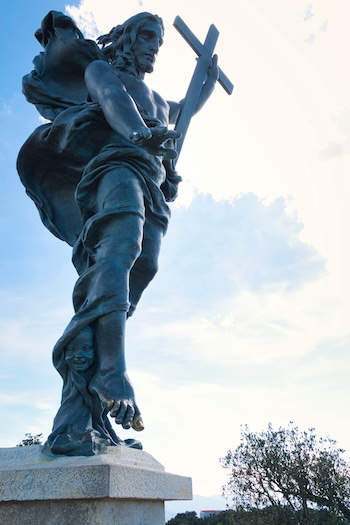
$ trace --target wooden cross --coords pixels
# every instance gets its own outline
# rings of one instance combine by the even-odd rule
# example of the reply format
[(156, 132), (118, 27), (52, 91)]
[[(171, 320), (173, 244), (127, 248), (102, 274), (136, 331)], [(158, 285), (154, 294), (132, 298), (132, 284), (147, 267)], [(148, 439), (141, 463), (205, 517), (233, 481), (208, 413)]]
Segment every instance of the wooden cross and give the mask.
[[(199, 100), (200, 94), (203, 84), (206, 80), (208, 68), (211, 63), (213, 53), (219, 34), (219, 30), (212, 24), (209, 29), (204, 44), (201, 43), (179, 16), (176, 16), (174, 23), (175, 27), (198, 56), (197, 64), (184, 100), (180, 114), (175, 125), (175, 130), (179, 132), (181, 136), (176, 142), (176, 151), (179, 156), (191, 119), (195, 112)], [(219, 74), (218, 81), (229, 95), (233, 92), (233, 85), (219, 67)]]

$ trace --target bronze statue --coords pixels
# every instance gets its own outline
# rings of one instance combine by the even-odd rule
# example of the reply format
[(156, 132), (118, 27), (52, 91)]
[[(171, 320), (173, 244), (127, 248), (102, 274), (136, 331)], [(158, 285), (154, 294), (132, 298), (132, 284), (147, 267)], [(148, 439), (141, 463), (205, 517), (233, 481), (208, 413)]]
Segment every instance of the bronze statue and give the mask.
[[(189, 112), (184, 101), (177, 103), (164, 100), (159, 94), (149, 89), (144, 81), (145, 74), (153, 71), (155, 59), (163, 40), (163, 22), (158, 16), (140, 12), (98, 39), (98, 44), (84, 38), (72, 19), (59, 12), (49, 11), (35, 35), (45, 50), (34, 59), (35, 70), (23, 78), (23, 90), (26, 97), (49, 122), (37, 128), (22, 147), (18, 157), (18, 171), (29, 196), (34, 200), (44, 224), (55, 235), (73, 247), (73, 262), (79, 276), (73, 292), (74, 316), (53, 350), (54, 364), (64, 381), (61, 407), (56, 416), (52, 432), (46, 443), (46, 449), (54, 454), (89, 455), (99, 452), (107, 445), (125, 444), (139, 449), (142, 445), (134, 440), (121, 441), (116, 435), (108, 419), (108, 413), (125, 428), (143, 429), (143, 423), (132, 385), (126, 372), (125, 353), (125, 326), (127, 318), (133, 313), (144, 290), (157, 272), (157, 261), (162, 238), (166, 231), (170, 214), (167, 202), (175, 199), (180, 178), (175, 169), (175, 160), (182, 142), (178, 131), (168, 127), (178, 121), (183, 137), (194, 110), (200, 109), (212, 92), (217, 79), (223, 76), (217, 66), (217, 57), (205, 57), (204, 74), (194, 106)], [(197, 54), (205, 55), (205, 46)], [(197, 63), (203, 71), (203, 60)], [(187, 123), (181, 123), (187, 113)]]

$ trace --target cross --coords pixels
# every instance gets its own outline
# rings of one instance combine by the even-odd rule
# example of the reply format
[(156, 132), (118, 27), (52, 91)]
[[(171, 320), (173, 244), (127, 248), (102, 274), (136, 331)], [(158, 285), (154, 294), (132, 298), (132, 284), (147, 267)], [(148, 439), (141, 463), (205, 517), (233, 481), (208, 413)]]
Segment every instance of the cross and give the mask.
[[(179, 132), (181, 136), (176, 142), (176, 149), (178, 156), (181, 150), (185, 136), (187, 132), (190, 122), (198, 103), (201, 90), (207, 76), (207, 71), (212, 59), (212, 55), (219, 35), (219, 30), (212, 24), (209, 29), (203, 45), (192, 32), (181, 18), (178, 15), (173, 22), (175, 27), (198, 56), (197, 64), (184, 100), (180, 114), (175, 125), (175, 130)], [(218, 81), (229, 95), (233, 92), (233, 85), (219, 67), (219, 74)]]

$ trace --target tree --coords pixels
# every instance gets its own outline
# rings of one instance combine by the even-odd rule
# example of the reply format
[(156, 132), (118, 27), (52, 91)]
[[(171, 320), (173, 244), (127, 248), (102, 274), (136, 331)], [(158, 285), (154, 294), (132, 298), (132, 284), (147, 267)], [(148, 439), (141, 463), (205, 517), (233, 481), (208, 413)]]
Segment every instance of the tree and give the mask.
[(173, 518), (168, 521), (166, 525), (196, 525), (201, 523), (201, 521), (197, 516), (196, 512), (192, 511), (192, 512), (179, 513)]
[(38, 445), (42, 444), (42, 433), (36, 434), (38, 435), (33, 435), (30, 433), (25, 433), (25, 439), (24, 439), (16, 446), (20, 447), (25, 446)]
[(240, 445), (233, 451), (229, 450), (221, 461), (224, 468), (230, 469), (229, 479), (224, 488), (224, 494), (232, 499), (234, 506), (241, 509), (288, 506), (295, 511), (302, 510), (303, 521), (307, 523), (311, 508), (326, 508), (347, 520), (350, 519), (350, 466), (343, 456), (344, 450), (336, 447), (336, 442), (329, 438), (318, 438), (314, 428), (302, 431), (291, 422), (288, 427), (275, 430), (269, 423), (267, 431), (258, 433), (250, 432), (247, 426), (242, 428)]
[[(178, 514), (173, 518), (167, 522), (167, 525), (244, 525), (300, 525), (302, 522), (302, 511), (295, 511), (287, 506), (269, 506), (261, 509), (239, 510), (238, 511), (228, 510), (224, 511), (218, 515), (211, 517), (201, 518), (203, 519), (195, 518), (195, 512), (189, 512)], [(339, 518), (333, 513), (327, 510), (309, 510), (309, 514), (307, 520), (307, 525), (338, 525), (345, 523), (341, 518)]]

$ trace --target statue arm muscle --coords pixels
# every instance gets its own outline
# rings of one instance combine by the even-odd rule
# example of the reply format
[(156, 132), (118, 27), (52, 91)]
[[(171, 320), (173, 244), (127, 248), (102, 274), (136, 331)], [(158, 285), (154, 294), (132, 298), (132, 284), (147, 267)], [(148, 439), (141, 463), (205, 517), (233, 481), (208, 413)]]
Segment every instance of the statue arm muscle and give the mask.
[(107, 121), (112, 128), (129, 140), (131, 133), (137, 132), (143, 135), (149, 135), (149, 130), (145, 124), (139, 112), (133, 99), (128, 93), (120, 79), (109, 64), (101, 60), (95, 60), (87, 66), (85, 73), (85, 80), (87, 88), (91, 98), (100, 105)]
[[(202, 108), (210, 96), (214, 89), (217, 80), (219, 75), (219, 72), (217, 64), (218, 60), (217, 55), (214, 55), (211, 63), (208, 70), (208, 74), (207, 78), (202, 87), (197, 105), (194, 111), (194, 115)], [(181, 111), (184, 102), (184, 98), (180, 102), (176, 102), (168, 101), (169, 107), (169, 124), (176, 124), (177, 119)]]

